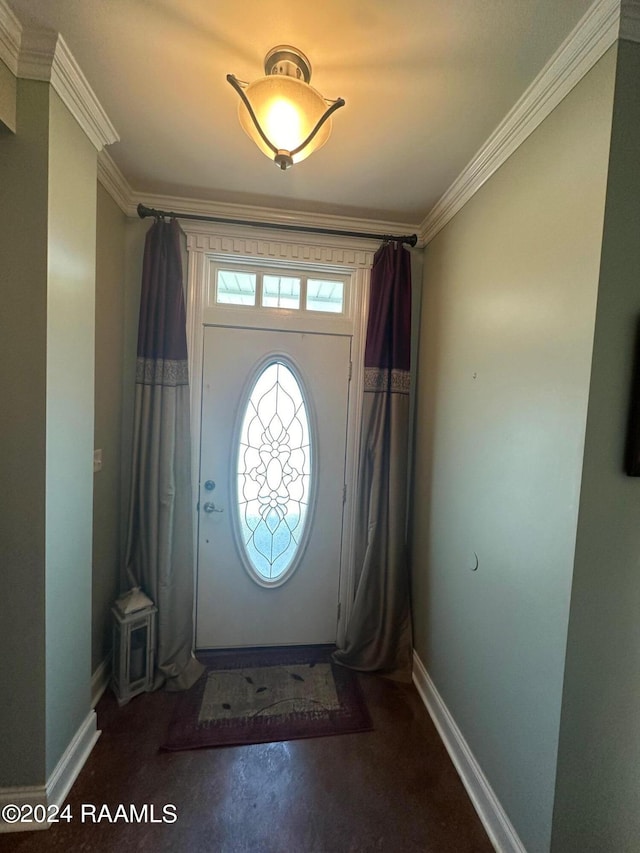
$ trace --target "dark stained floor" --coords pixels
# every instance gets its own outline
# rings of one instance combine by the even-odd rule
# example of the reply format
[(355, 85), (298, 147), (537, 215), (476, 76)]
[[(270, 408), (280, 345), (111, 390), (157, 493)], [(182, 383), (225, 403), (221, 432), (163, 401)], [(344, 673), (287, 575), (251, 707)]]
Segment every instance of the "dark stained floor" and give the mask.
[[(493, 849), (414, 687), (370, 676), (359, 676), (375, 728), (372, 732), (269, 744), (169, 753), (159, 753), (176, 696), (162, 692), (142, 695), (120, 710), (109, 691), (98, 704), (98, 724), (103, 732), (68, 798), (74, 819), (45, 831), (0, 835), (0, 850), (27, 853), (46, 851), (150, 851), (238, 853), (354, 853), (365, 851), (440, 853), (490, 853)], [(178, 821), (166, 824), (80, 823), (81, 804), (108, 805), (112, 813), (118, 804), (154, 804), (157, 820), (165, 804), (174, 804)]]

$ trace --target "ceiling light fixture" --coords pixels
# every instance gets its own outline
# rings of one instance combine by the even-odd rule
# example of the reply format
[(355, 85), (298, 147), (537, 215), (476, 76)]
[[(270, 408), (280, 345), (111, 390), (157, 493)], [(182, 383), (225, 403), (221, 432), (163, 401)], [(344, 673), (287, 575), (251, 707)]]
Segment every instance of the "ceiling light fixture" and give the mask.
[(265, 76), (249, 84), (240, 81), (232, 74), (227, 74), (227, 80), (240, 96), (238, 115), (242, 128), (256, 144), (280, 169), (285, 170), (304, 159), (326, 142), (331, 132), (331, 116), (339, 108), (346, 104), (342, 97), (330, 102), (309, 84), (311, 76), (311, 64), (302, 52), (291, 46), (281, 45), (270, 50), (264, 60)]

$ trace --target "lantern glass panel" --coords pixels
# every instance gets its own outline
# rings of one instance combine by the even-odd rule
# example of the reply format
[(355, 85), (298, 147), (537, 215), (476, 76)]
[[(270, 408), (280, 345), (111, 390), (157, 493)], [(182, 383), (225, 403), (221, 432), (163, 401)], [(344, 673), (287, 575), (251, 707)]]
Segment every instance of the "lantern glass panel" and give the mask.
[(114, 621), (113, 642), (113, 676), (115, 681), (119, 686), (121, 673), (120, 671), (121, 649), (121, 632), (118, 623)]
[(146, 653), (148, 646), (148, 624), (136, 628), (131, 631), (130, 644), (129, 679), (130, 683), (135, 682), (145, 677), (146, 673)]

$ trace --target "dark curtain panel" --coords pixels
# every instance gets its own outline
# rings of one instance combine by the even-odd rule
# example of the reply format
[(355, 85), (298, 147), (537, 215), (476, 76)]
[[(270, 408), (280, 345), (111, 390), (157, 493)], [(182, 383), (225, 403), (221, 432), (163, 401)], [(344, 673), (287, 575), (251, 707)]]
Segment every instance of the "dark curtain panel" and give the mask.
[(410, 253), (402, 245), (391, 243), (382, 246), (375, 254), (371, 277), (370, 304), (366, 341), (362, 445), (359, 467), (356, 549), (356, 589), (353, 608), (343, 648), (337, 650), (334, 657), (337, 662), (358, 670), (383, 672), (399, 678), (410, 679), (412, 666), (412, 634), (406, 533), (409, 420), (411, 301)]
[(179, 225), (175, 221), (156, 221), (147, 234), (144, 255), (137, 355), (131, 497), (126, 566), (129, 583), (141, 587), (157, 606), (156, 687), (164, 682), (169, 690), (188, 689), (201, 674), (203, 666), (193, 657), (193, 527), (188, 370), (185, 311)]

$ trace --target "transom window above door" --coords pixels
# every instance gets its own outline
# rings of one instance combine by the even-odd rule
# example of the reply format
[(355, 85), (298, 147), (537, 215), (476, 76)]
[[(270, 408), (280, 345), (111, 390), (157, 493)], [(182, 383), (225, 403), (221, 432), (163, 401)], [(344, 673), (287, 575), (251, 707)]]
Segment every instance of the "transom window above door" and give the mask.
[(277, 271), (251, 270), (239, 268), (216, 268), (215, 301), (217, 305), (229, 305), (268, 309), (339, 314), (345, 314), (346, 277), (337, 278)]
[(205, 260), (204, 276), (206, 281), (202, 318), (204, 325), (213, 325), (298, 331), (304, 333), (353, 334), (356, 292), (354, 271), (334, 266), (306, 263), (296, 264), (271, 260), (258, 264), (249, 260), (209, 255)]

